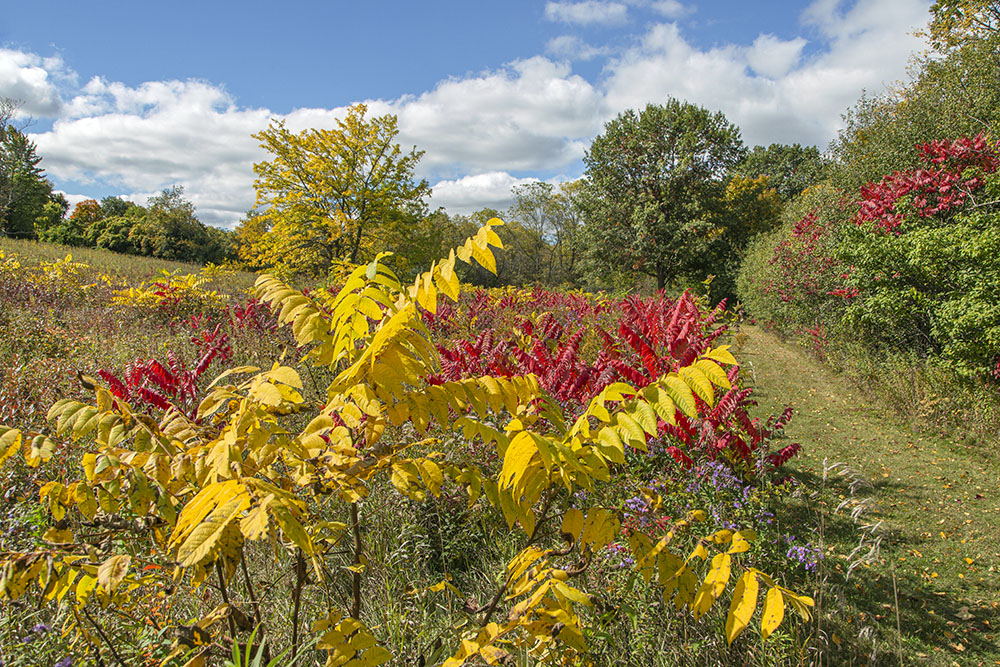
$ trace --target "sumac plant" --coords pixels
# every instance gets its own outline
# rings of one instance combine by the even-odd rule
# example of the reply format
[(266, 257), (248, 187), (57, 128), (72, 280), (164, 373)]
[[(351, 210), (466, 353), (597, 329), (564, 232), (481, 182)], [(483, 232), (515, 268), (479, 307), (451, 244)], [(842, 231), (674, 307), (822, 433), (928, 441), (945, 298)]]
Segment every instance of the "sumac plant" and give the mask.
[[(63, 630), (81, 653), (89, 649), (125, 666), (132, 658), (109, 640), (101, 619), (146, 616), (167, 597), (186, 610), (174, 624), (174, 655), (194, 667), (257, 639), (261, 655), (325, 655), (325, 665), (375, 666), (393, 658), (379, 614), (363, 604), (376, 585), (368, 579), (379, 553), (367, 546), (379, 509), (365, 504), (379, 486), (417, 503), (458, 491), (499, 518), (517, 550), (483, 593), (458, 592), (464, 602), (419, 662), (452, 665), (525, 659), (564, 664), (587, 652), (597, 590), (587, 574), (606, 545), (624, 539), (620, 509), (580, 500), (623, 473), (626, 448), (644, 450), (663, 422), (671, 425), (712, 408), (716, 391), (731, 386), (725, 369), (736, 362), (725, 346), (702, 350), (640, 388), (620, 381), (600, 388), (577, 414), (569, 415), (533, 374), (468, 376), (431, 383), (441, 364), (420, 312), (436, 312), (439, 293), (455, 301), (461, 288), (454, 269), (458, 259), (496, 270), (492, 247), (500, 247), (496, 219), (406, 286), (378, 258), (352, 272), (339, 292), (306, 294), (269, 275), (257, 279), (257, 294), (277, 312), (280, 325), (290, 326), (309, 363), (331, 372), (322, 405), (306, 403), (298, 371), (276, 362), (270, 369), (232, 368), (219, 375), (194, 416), (172, 409), (155, 421), (98, 383), (91, 403), (62, 399), (49, 410), (50, 435), (0, 429), (0, 460), (19, 454), (39, 466), (62, 447), (80, 452), (79, 476), (47, 481), (39, 491), (50, 523), (37, 549), (0, 555), (0, 598), (60, 609)], [(666, 602), (700, 617), (712, 608), (734, 581), (724, 630), (730, 643), (747, 627), (762, 599), (760, 631), (765, 640), (782, 621), (788, 605), (807, 619), (812, 602), (741, 561), (755, 538), (754, 532), (706, 527), (704, 513), (693, 509), (656, 538), (633, 529), (627, 536), (636, 574)], [(478, 438), (495, 448), (500, 467), (491, 473), (448, 442)], [(247, 573), (251, 552), (285, 583), (276, 588)], [(424, 583), (427, 594), (456, 588), (447, 580)], [(287, 613), (270, 613), (279, 603)]]

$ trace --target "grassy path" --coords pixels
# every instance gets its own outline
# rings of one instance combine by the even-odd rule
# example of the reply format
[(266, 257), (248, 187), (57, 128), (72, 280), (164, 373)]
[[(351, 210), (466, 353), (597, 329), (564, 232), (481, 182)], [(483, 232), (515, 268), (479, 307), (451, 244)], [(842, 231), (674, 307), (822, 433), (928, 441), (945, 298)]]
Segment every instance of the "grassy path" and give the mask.
[[(875, 664), (901, 664), (921, 664), (1000, 665), (1000, 466), (978, 454), (938, 437), (917, 433), (886, 412), (868, 405), (862, 392), (812, 358), (803, 348), (751, 326), (737, 337), (738, 357), (746, 362), (762, 409), (774, 413), (790, 403), (796, 412), (786, 431), (789, 440), (802, 443), (805, 451), (788, 465), (804, 485), (786, 520), (799, 524), (805, 520), (818, 527), (812, 539), (825, 545), (827, 555), (817, 576), (825, 582), (821, 626), (825, 644), (823, 661), (832, 664), (867, 664), (874, 653)], [(865, 562), (867, 547), (848, 557), (865, 534), (868, 543), (881, 540), (878, 552)], [(859, 562), (849, 579), (846, 575), (849, 566)], [(845, 465), (830, 469), (835, 462)]]

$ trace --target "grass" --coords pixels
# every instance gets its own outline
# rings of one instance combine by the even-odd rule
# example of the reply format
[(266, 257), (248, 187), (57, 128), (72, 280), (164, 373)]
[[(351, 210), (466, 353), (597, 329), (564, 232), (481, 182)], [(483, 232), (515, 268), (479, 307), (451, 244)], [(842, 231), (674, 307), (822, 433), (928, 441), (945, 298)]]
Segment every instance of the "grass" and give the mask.
[[(863, 662), (874, 654), (879, 664), (1000, 664), (1000, 541), (1000, 467), (981, 452), (937, 435), (917, 432), (870, 401), (844, 378), (835, 375), (805, 350), (754, 327), (746, 327), (737, 356), (749, 366), (762, 412), (771, 413), (790, 403), (796, 412), (785, 433), (789, 439), (803, 444), (803, 453), (789, 464), (791, 474), (802, 482), (803, 490), (785, 520), (816, 525), (827, 548), (823, 571), (828, 596), (819, 620), (829, 664)], [(846, 574), (863, 525), (881, 544), (877, 556), (856, 568), (848, 580)], [(834, 462), (846, 464), (847, 476), (830, 470)], [(849, 517), (849, 509), (861, 506), (857, 519)]]
[[(38, 241), (14, 239), (0, 236), (0, 253), (16, 254), (23, 260), (33, 264), (42, 261), (49, 262), (64, 259), (68, 253), (77, 261), (87, 264), (90, 269), (125, 279), (131, 285), (155, 277), (162, 271), (178, 271), (182, 273), (197, 273), (203, 267), (199, 264), (122, 254), (100, 249), (72, 247)], [(255, 275), (241, 270), (233, 276), (232, 284), (224, 287), (247, 287), (252, 285)]]

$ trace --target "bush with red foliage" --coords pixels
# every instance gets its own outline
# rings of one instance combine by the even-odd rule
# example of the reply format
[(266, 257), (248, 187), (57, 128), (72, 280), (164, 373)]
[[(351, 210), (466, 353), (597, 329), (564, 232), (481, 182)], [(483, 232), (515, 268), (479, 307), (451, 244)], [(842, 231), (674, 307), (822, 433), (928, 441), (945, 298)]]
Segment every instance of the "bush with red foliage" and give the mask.
[(906, 197), (917, 217), (924, 218), (951, 213), (963, 207), (970, 195), (984, 185), (983, 175), (995, 173), (1000, 165), (1000, 157), (996, 146), (989, 143), (981, 132), (974, 138), (964, 137), (951, 141), (934, 141), (917, 146), (920, 159), (926, 167), (895, 172), (876, 183), (869, 183), (861, 188), (859, 206), (855, 221), (858, 225), (870, 222), (883, 231), (899, 233), (899, 227), (911, 213), (900, 202)]
[[(439, 308), (437, 314), (424, 313), (425, 320), (438, 337), (443, 371), (432, 383), (485, 374), (505, 376), (534, 373), (542, 386), (568, 410), (578, 414), (593, 396), (613, 382), (623, 381), (640, 388), (691, 363), (715, 345), (726, 328), (719, 323), (726, 304), (707, 310), (687, 291), (674, 301), (661, 295), (645, 298), (632, 295), (618, 300), (601, 300), (535, 288), (531, 291), (507, 292), (474, 291), (457, 306)], [(697, 399), (699, 418), (691, 419), (677, 411), (675, 425), (660, 421), (660, 445), (680, 464), (689, 468), (698, 458), (721, 459), (748, 473), (754, 469), (756, 458), (791, 416), (790, 410), (763, 422), (750, 416), (752, 390), (741, 386), (738, 366), (728, 370), (732, 389), (720, 394), (712, 408)], [(773, 465), (779, 465), (799, 451), (793, 446), (766, 458)]]
[(139, 360), (126, 365), (120, 377), (108, 369), (101, 369), (96, 372), (104, 381), (115, 398), (126, 401), (134, 408), (154, 408), (166, 410), (173, 406), (185, 412), (189, 417), (194, 418), (198, 404), (199, 390), (197, 382), (215, 360), (225, 364), (234, 355), (227, 334), (220, 332), (220, 326), (216, 325), (214, 329), (201, 331), (190, 339), (199, 351), (199, 357), (192, 367), (188, 368), (184, 361), (172, 349), (166, 352), (166, 365), (155, 359)]

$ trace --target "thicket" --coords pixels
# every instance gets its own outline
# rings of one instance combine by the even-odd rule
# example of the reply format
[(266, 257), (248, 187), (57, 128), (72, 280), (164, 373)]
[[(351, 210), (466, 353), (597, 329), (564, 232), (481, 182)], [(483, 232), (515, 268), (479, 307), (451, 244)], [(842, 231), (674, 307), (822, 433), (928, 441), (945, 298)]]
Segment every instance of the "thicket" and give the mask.
[[(804, 336), (818, 352), (857, 372), (889, 394), (893, 390), (876, 379), (902, 370), (914, 379), (909, 401), (893, 401), (912, 415), (932, 416), (941, 422), (967, 422), (985, 436), (998, 424), (997, 393), (1000, 388), (1000, 277), (998, 234), (1000, 227), (1000, 191), (997, 101), (1000, 61), (997, 32), (988, 30), (957, 42), (942, 55), (921, 61), (915, 82), (885, 97), (862, 100), (848, 116), (848, 124), (834, 148), (830, 183), (805, 190), (785, 211), (782, 228), (753, 242), (739, 279), (739, 292), (751, 315), (786, 332)], [(893, 371), (872, 359), (888, 359)]]

